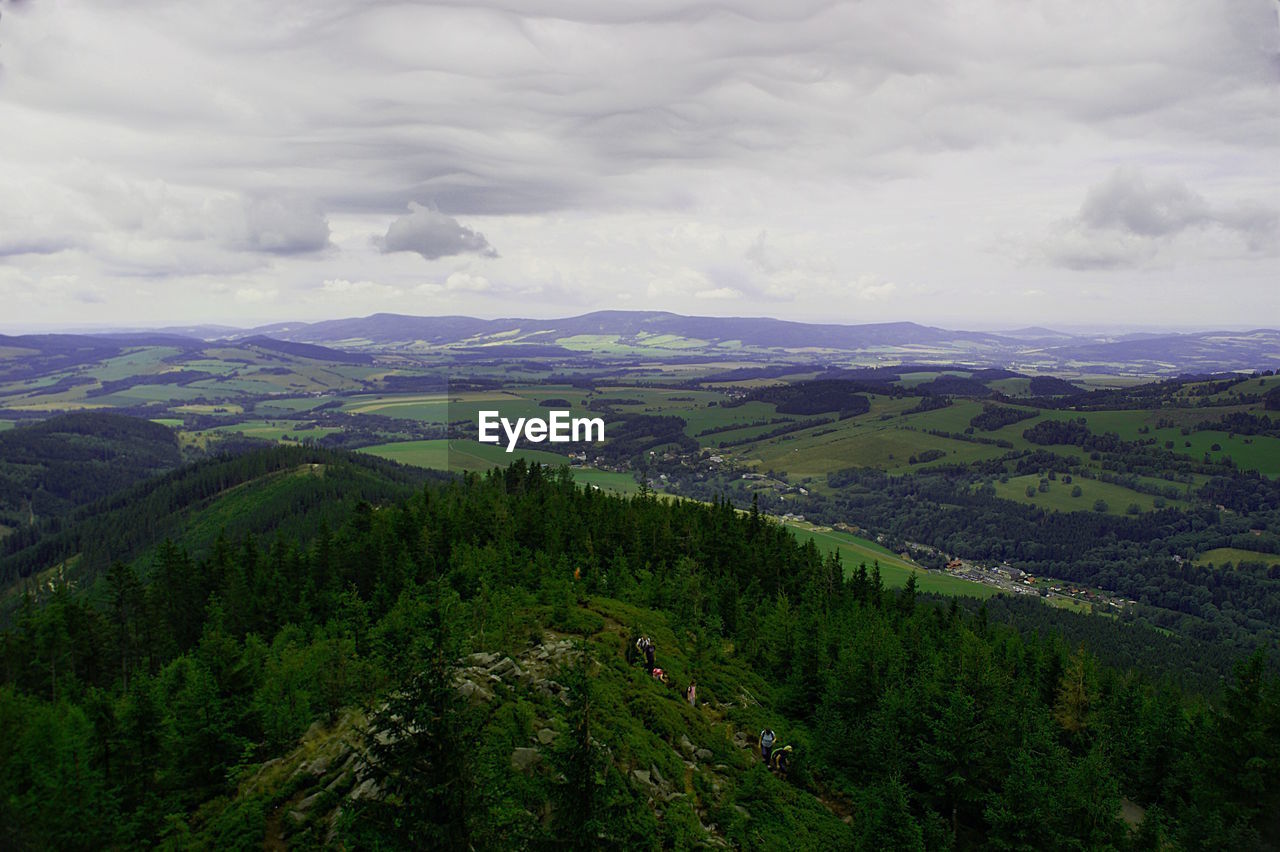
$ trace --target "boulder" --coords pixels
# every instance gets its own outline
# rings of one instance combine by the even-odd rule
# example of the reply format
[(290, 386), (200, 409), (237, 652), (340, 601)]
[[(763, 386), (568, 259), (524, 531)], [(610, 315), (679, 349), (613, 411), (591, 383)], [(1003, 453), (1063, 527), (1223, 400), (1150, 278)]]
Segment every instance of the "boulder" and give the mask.
[(695, 751), (695, 746), (689, 739), (687, 736), (682, 734), (680, 741), (680, 748), (688, 755), (692, 755)]
[(471, 654), (464, 660), (470, 665), (486, 668), (492, 665), (500, 659), (498, 653), (481, 652)]
[(558, 733), (550, 728), (543, 728), (537, 732), (537, 737), (540, 743), (545, 745), (550, 744), (558, 737)]
[(475, 702), (482, 701), (489, 701), (492, 697), (492, 693), (474, 682), (465, 679), (457, 688), (459, 693), (469, 701)]
[(711, 760), (713, 758), (713, 754), (709, 749), (701, 748), (695, 751), (694, 755), (697, 760), (704, 762)]
[(348, 794), (347, 798), (353, 801), (358, 801), (367, 798), (371, 798), (376, 796), (378, 791), (377, 785), (373, 778), (369, 778), (364, 780), (359, 784)]
[(540, 761), (541, 755), (537, 748), (517, 748), (513, 750), (511, 758), (511, 765), (513, 770), (524, 772), (530, 769)]
[(634, 778), (647, 786), (652, 786), (653, 782), (650, 776), (650, 772), (645, 770), (636, 769), (631, 772)]

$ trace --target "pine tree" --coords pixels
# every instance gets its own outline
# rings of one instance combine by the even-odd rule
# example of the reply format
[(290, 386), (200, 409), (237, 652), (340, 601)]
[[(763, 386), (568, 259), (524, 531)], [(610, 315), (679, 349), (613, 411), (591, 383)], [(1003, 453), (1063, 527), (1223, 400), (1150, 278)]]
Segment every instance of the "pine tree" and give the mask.
[(364, 802), (356, 822), (366, 821), (381, 843), (404, 849), (468, 849), (470, 832), (468, 812), (471, 801), (468, 709), (453, 684), (453, 664), (458, 648), (456, 629), (452, 623), (454, 596), (443, 584), (432, 584), (433, 604), (417, 655), (398, 685), (388, 694), (386, 704), (373, 715), (369, 727), (369, 774), (378, 788), (378, 799)]
[(1074, 738), (1082, 738), (1092, 726), (1093, 707), (1097, 700), (1097, 692), (1093, 659), (1081, 647), (1070, 657), (1060, 679), (1054, 711), (1054, 717), (1066, 732)]
[(604, 789), (608, 758), (592, 734), (595, 718), (595, 696), (591, 677), (592, 657), (585, 646), (579, 646), (574, 666), (562, 677), (571, 702), (565, 715), (572, 727), (557, 754), (557, 762), (565, 780), (557, 787), (558, 799), (555, 820), (558, 841), (564, 848), (590, 850), (605, 846)]

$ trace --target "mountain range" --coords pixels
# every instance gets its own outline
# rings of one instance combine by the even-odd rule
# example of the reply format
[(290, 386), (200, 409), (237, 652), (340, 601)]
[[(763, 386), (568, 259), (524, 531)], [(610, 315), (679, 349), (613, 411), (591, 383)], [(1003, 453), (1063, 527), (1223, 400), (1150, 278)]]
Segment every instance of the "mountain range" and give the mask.
[[(243, 330), (220, 326), (185, 326), (134, 332), (150, 338), (245, 341), (279, 341), (286, 344), (318, 346), (365, 355), (380, 352), (419, 354), (442, 351), (484, 352), (496, 357), (538, 357), (560, 353), (626, 358), (645, 357), (860, 364), (929, 363), (961, 363), (1044, 372), (1068, 370), (1156, 375), (1233, 370), (1280, 369), (1280, 330), (1268, 328), (1240, 331), (1106, 335), (1072, 334), (1037, 326), (1003, 333), (951, 330), (909, 322), (858, 324), (807, 323), (762, 317), (704, 317), (653, 311), (601, 311), (560, 319), (501, 318), (487, 319), (463, 316), (416, 316), (382, 313), (363, 317), (321, 321), (276, 323)], [(120, 344), (129, 341), (122, 331), (105, 336)]]

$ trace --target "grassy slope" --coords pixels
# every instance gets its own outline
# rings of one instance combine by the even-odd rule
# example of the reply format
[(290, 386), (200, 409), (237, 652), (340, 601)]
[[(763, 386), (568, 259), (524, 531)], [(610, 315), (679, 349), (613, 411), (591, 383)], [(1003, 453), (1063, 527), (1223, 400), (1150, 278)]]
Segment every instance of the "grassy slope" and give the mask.
[[(520, 449), (508, 454), (502, 447), (461, 439), (395, 442), (361, 448), (359, 451), (404, 464), (431, 469), (456, 471), (481, 471), (510, 464), (517, 459), (558, 467), (569, 462), (565, 456), (543, 451)], [(639, 486), (630, 474), (588, 469), (575, 469), (572, 474), (577, 482), (597, 486), (603, 490), (624, 494), (637, 493)]]
[[(468, 650), (510, 656), (524, 671), (555, 680), (571, 662), (573, 651), (557, 651), (566, 639), (583, 643), (595, 660), (591, 673), (594, 702), (592, 737), (608, 748), (610, 783), (622, 786), (639, 810), (648, 842), (684, 849), (718, 837), (738, 848), (851, 848), (853, 832), (840, 816), (848, 811), (846, 803), (814, 795), (802, 763), (811, 749), (809, 731), (788, 721), (776, 708), (772, 686), (736, 660), (731, 646), (698, 647), (682, 625), (672, 624), (664, 614), (606, 598), (593, 598), (563, 607), (521, 607), (505, 614), (501, 624), (485, 624), (472, 638)], [(358, 782), (347, 758), (361, 751), (366, 712), (352, 707), (332, 725), (314, 725), (301, 737), (295, 749), (278, 760), (241, 768), (235, 798), (215, 801), (200, 810), (194, 826), (198, 836), (211, 841), (227, 826), (261, 837), (263, 848), (320, 843), (329, 831), (334, 811)], [(479, 791), (499, 796), (507, 803), (509, 817), (519, 821), (521, 810), (537, 815), (554, 797), (556, 749), (572, 731), (563, 703), (512, 677), (497, 684), (480, 670), (462, 668), (458, 676), (483, 685), (491, 694), (471, 701), (482, 726), (470, 750), (476, 778), (487, 778), (500, 789)], [(757, 732), (768, 725), (777, 732), (780, 743), (794, 745), (798, 762), (791, 782), (781, 781), (763, 768), (754, 747)], [(658, 663), (669, 673), (670, 685), (660, 684), (627, 659), (627, 648), (640, 632), (655, 639)], [(540, 760), (523, 773), (512, 769), (512, 752), (518, 748), (538, 750)], [(698, 679), (699, 707), (690, 707), (682, 696), (691, 676)], [(696, 758), (681, 745), (683, 739), (711, 754)]]
[(945, 574), (927, 571), (903, 559), (875, 542), (840, 531), (793, 523), (787, 525), (794, 528), (798, 539), (803, 542), (811, 537), (823, 554), (838, 550), (847, 573), (863, 562), (870, 568), (873, 563), (878, 562), (884, 583), (891, 587), (903, 587), (911, 574), (915, 574), (919, 590), (951, 595), (965, 595), (977, 597), (989, 597), (995, 593), (994, 589), (983, 584), (970, 582)]
[[(1154, 497), (1119, 485), (1089, 479), (1075, 478), (1072, 483), (1066, 484), (1060, 480), (1050, 481), (1050, 491), (1041, 493), (1037, 490), (1033, 497), (1026, 496), (1026, 488), (1038, 489), (1040, 478), (1037, 474), (1010, 477), (1005, 483), (993, 482), (998, 497), (1039, 506), (1057, 511), (1092, 511), (1096, 500), (1103, 499), (1108, 505), (1107, 512), (1114, 515), (1125, 514), (1130, 504), (1137, 504), (1143, 512), (1154, 510)], [(1180, 507), (1186, 505), (1180, 500), (1166, 500), (1169, 507)], [(1071, 497), (1074, 486), (1079, 486), (1082, 492), (1080, 497)]]
[(1280, 555), (1227, 547), (1223, 547), (1206, 551), (1198, 555), (1194, 563), (1198, 565), (1206, 565), (1211, 564), (1219, 566), (1229, 563), (1236, 565), (1242, 562), (1262, 563), (1268, 565), (1280, 565)]

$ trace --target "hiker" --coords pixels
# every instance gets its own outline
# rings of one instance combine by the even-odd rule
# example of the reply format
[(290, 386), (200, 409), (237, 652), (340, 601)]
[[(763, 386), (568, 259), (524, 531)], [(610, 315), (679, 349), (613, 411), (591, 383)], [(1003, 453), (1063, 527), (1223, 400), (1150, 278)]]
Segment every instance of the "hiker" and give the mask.
[(647, 667), (651, 674), (655, 668), (655, 649), (653, 641), (648, 636), (641, 636), (637, 641), (636, 648), (643, 654)]
[(775, 735), (771, 728), (766, 728), (761, 732), (759, 742), (762, 758), (766, 766), (771, 766), (770, 761), (772, 749), (775, 742)]
[(696, 679), (692, 679), (686, 691), (686, 698), (691, 707), (696, 707)]
[(787, 775), (790, 760), (792, 756), (792, 746), (788, 745), (772, 753), (770, 768), (783, 778), (785, 779)]
[(668, 682), (668, 678), (665, 672), (660, 668), (653, 668), (650, 673), (653, 678), (665, 684)]

